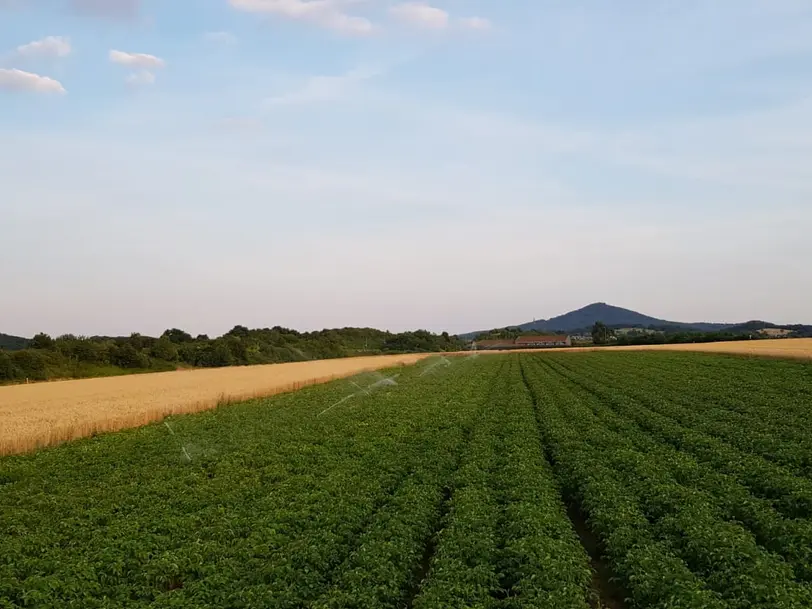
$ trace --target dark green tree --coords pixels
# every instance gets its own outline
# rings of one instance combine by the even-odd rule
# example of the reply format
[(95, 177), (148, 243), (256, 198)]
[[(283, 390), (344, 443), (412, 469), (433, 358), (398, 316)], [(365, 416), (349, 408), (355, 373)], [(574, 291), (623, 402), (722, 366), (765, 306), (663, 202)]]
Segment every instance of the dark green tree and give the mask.
[(150, 351), (151, 356), (157, 359), (168, 361), (176, 361), (178, 358), (178, 349), (175, 345), (168, 337), (162, 337), (154, 343)]
[(124, 343), (126, 344), (113, 346), (110, 351), (110, 360), (112, 364), (125, 368), (148, 368), (150, 363), (148, 356), (134, 348), (130, 343)]
[(601, 345), (608, 344), (613, 334), (612, 330), (601, 321), (597, 321), (592, 328), (592, 336), (594, 344)]
[(12, 352), (11, 356), (13, 365), (21, 371), (21, 376), (34, 380), (43, 380), (47, 379), (47, 355), (41, 351), (28, 349), (19, 351)]
[(181, 344), (191, 342), (194, 340), (191, 335), (186, 332), (176, 328), (165, 330), (162, 336), (168, 338), (172, 343), (177, 344)]
[(54, 348), (55, 342), (48, 334), (42, 333), (37, 333), (32, 339), (30, 343), (30, 348), (39, 349), (49, 349)]
[(0, 351), (0, 381), (9, 381), (19, 379), (22, 375), (20, 370), (15, 364), (10, 355), (4, 351)]

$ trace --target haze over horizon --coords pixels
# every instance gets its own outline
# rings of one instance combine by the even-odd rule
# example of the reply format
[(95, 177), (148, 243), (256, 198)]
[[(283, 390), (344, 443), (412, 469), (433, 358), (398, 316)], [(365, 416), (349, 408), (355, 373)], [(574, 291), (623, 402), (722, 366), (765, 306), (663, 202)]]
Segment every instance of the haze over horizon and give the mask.
[(290, 0), (53, 0), (0, 0), (0, 237), (7, 262), (0, 266), (0, 333), (158, 334), (170, 326), (215, 336), (238, 324), (254, 327), (281, 325), (303, 330), (348, 326), (464, 332), (548, 318), (600, 301), (674, 321), (810, 323), (812, 238), (812, 2), (735, 0), (635, 3), (482, 1)]

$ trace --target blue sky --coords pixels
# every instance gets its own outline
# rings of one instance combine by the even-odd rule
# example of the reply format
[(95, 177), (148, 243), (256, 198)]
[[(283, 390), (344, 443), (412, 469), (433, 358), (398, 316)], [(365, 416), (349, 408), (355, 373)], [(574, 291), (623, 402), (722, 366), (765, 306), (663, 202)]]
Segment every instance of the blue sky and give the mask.
[(236, 324), (314, 329), (350, 325), (459, 332), (550, 317), (599, 300), (676, 320), (812, 322), (812, 2), (801, 0), (518, 1), (436, 0), (431, 4), (375, 0), (0, 0), (0, 237), (5, 257), (0, 269), (0, 332), (157, 333), (170, 326), (217, 335)]

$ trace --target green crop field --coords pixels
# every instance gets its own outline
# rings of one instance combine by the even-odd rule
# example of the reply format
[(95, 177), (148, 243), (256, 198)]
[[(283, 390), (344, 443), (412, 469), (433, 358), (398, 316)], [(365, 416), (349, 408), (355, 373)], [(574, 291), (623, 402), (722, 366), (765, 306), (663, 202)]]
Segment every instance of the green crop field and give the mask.
[(364, 375), (272, 398), (228, 406), (136, 429), (82, 440), (33, 454), (0, 458), (0, 608), (360, 608), (522, 608), (585, 609), (591, 607), (801, 609), (812, 605), (812, 363), (688, 353), (601, 353), (519, 354), (427, 360), (414, 367)]

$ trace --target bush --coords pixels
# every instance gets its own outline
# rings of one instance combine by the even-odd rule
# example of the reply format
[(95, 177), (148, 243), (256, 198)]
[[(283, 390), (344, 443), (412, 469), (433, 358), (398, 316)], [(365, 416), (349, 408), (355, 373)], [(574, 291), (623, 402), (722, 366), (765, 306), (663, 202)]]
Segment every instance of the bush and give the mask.
[(125, 368), (148, 368), (150, 364), (149, 356), (137, 350), (130, 344), (112, 346), (110, 353), (110, 359), (112, 364)]
[(33, 380), (45, 380), (48, 378), (47, 369), (47, 359), (39, 350), (25, 349), (27, 350), (15, 351), (10, 355), (14, 367), (18, 368), (20, 375), (18, 378), (27, 378)]
[(20, 369), (15, 364), (11, 357), (8, 353), (0, 351), (0, 381), (7, 381), (16, 380), (20, 378), (24, 378)]
[(154, 358), (167, 361), (177, 361), (179, 354), (178, 349), (167, 337), (163, 337), (154, 343), (149, 354)]

